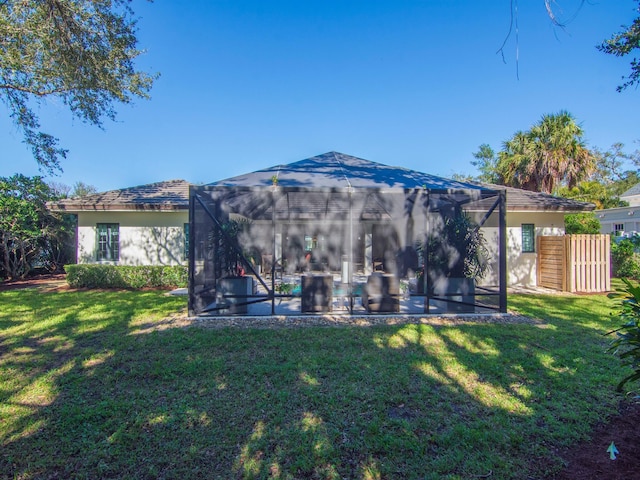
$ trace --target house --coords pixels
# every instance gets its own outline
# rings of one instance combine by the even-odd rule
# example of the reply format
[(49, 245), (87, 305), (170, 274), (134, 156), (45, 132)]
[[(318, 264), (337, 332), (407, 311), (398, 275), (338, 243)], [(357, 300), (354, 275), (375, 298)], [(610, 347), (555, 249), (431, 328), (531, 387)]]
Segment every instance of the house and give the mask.
[(507, 243), (508, 287), (533, 287), (537, 286), (537, 265), (536, 238), (540, 236), (547, 236), (564, 235), (564, 218), (567, 214), (591, 211), (596, 207), (592, 204), (541, 193), (509, 187), (502, 187), (506, 190), (507, 204)]
[(599, 210), (594, 212), (601, 225), (600, 231), (604, 234), (613, 234), (617, 236), (626, 236), (640, 233), (640, 184), (636, 184), (620, 196), (620, 200), (628, 203), (628, 206)]
[(124, 265), (186, 265), (188, 246), (187, 242), (189, 223), (188, 213), (189, 201), (189, 183), (183, 180), (166, 181), (51, 202), (48, 205), (52, 210), (75, 214), (77, 218), (77, 263), (106, 263)]
[[(196, 187), (183, 180), (172, 180), (53, 202), (49, 205), (51, 209), (74, 214), (78, 216), (77, 263), (107, 263), (133, 265), (160, 264), (170, 265), (187, 264), (189, 229), (189, 187)], [(593, 210), (593, 205), (544, 194), (500, 186), (490, 185), (480, 187), (493, 192), (502, 191), (506, 192), (506, 216), (507, 286), (536, 286), (536, 237), (540, 235), (560, 235), (564, 233), (564, 214)], [(311, 178), (304, 168), (313, 163), (324, 162), (330, 157), (360, 161), (374, 169), (360, 172), (372, 179), (382, 180), (383, 176), (399, 185), (413, 178), (413, 186), (421, 186), (428, 180), (433, 188), (452, 189), (478, 188), (478, 185), (464, 184), (406, 169), (377, 164), (334, 152), (296, 163), (301, 170), (297, 173), (299, 186), (305, 185)], [(214, 183), (219, 186), (244, 184), (243, 188), (250, 188), (250, 175), (259, 175), (263, 184), (271, 184), (280, 172), (278, 184), (282, 185), (284, 181), (283, 169), (287, 166), (276, 167)], [(359, 263), (370, 260), (372, 270), (375, 263), (383, 259), (384, 250), (377, 241), (366, 256), (364, 247)], [(384, 227), (378, 225), (374, 233), (373, 226), (364, 240), (385, 237)], [(314, 236), (302, 234), (300, 248), (305, 249), (314, 242)], [(324, 177), (316, 176), (315, 181), (330, 179), (339, 173), (325, 172)], [(493, 219), (494, 224), (485, 228), (497, 228), (497, 220)], [(330, 184), (320, 184), (323, 188), (330, 189)], [(316, 247), (321, 239), (315, 235)]]

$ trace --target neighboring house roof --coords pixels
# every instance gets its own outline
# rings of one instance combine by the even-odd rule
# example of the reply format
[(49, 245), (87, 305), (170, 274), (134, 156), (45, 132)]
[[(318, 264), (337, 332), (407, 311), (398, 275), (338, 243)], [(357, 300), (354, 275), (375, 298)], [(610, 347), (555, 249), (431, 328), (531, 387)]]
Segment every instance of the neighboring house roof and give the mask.
[[(355, 188), (426, 188), (430, 190), (449, 191), (469, 190), (494, 191), (507, 190), (507, 211), (551, 211), (570, 212), (589, 211), (594, 209), (595, 205), (540, 193), (496, 185), (480, 184), (456, 181), (403, 168), (390, 166), (335, 152), (320, 155), (286, 165), (279, 165), (212, 183), (206, 186), (271, 186), (275, 177), (279, 186), (288, 187)], [(174, 211), (186, 211), (189, 207), (189, 183), (184, 180), (170, 180), (96, 194), (50, 202), (49, 207), (54, 210), (71, 212), (86, 211), (127, 210)]]
[(628, 202), (629, 206), (633, 206), (636, 207), (640, 205), (640, 183), (638, 183), (620, 195), (620, 200)]
[(101, 193), (66, 199), (48, 203), (49, 208), (53, 210), (73, 212), (84, 211), (126, 211), (130, 210), (171, 211), (187, 211), (189, 207), (189, 188), (191, 184), (184, 180), (171, 180)]
[(638, 183), (620, 195), (620, 199), (621, 198), (640, 195), (640, 183)]

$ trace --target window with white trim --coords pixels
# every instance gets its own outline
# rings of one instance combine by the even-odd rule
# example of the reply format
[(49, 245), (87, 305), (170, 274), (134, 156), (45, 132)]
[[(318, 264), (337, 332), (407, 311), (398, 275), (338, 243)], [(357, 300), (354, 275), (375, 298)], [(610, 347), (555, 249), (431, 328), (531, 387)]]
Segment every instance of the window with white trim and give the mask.
[(97, 223), (97, 261), (119, 261), (119, 224), (115, 223)]
[(621, 235), (624, 231), (624, 223), (615, 223), (617, 224), (613, 224), (613, 231), (616, 236), (617, 236)]

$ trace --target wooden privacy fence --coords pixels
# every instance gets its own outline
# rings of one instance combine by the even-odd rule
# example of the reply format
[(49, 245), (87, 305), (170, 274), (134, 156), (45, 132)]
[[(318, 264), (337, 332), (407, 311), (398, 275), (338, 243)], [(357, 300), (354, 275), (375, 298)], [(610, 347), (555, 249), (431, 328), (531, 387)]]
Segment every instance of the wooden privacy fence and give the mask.
[(539, 286), (574, 293), (594, 293), (610, 291), (610, 236), (601, 234), (589, 235), (579, 235), (549, 236), (537, 236), (537, 282)]

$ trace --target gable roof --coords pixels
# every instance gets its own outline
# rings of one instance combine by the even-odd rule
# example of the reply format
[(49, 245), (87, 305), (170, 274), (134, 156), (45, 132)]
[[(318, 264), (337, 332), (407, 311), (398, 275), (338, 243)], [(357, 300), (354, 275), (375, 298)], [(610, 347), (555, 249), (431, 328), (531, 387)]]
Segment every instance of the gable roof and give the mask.
[(620, 198), (628, 197), (633, 196), (640, 195), (640, 183), (636, 184), (620, 195)]
[(49, 208), (53, 210), (73, 212), (80, 211), (113, 211), (134, 210), (157, 211), (188, 211), (189, 203), (189, 188), (191, 184), (183, 180), (171, 180), (101, 193), (66, 199), (48, 203)]

